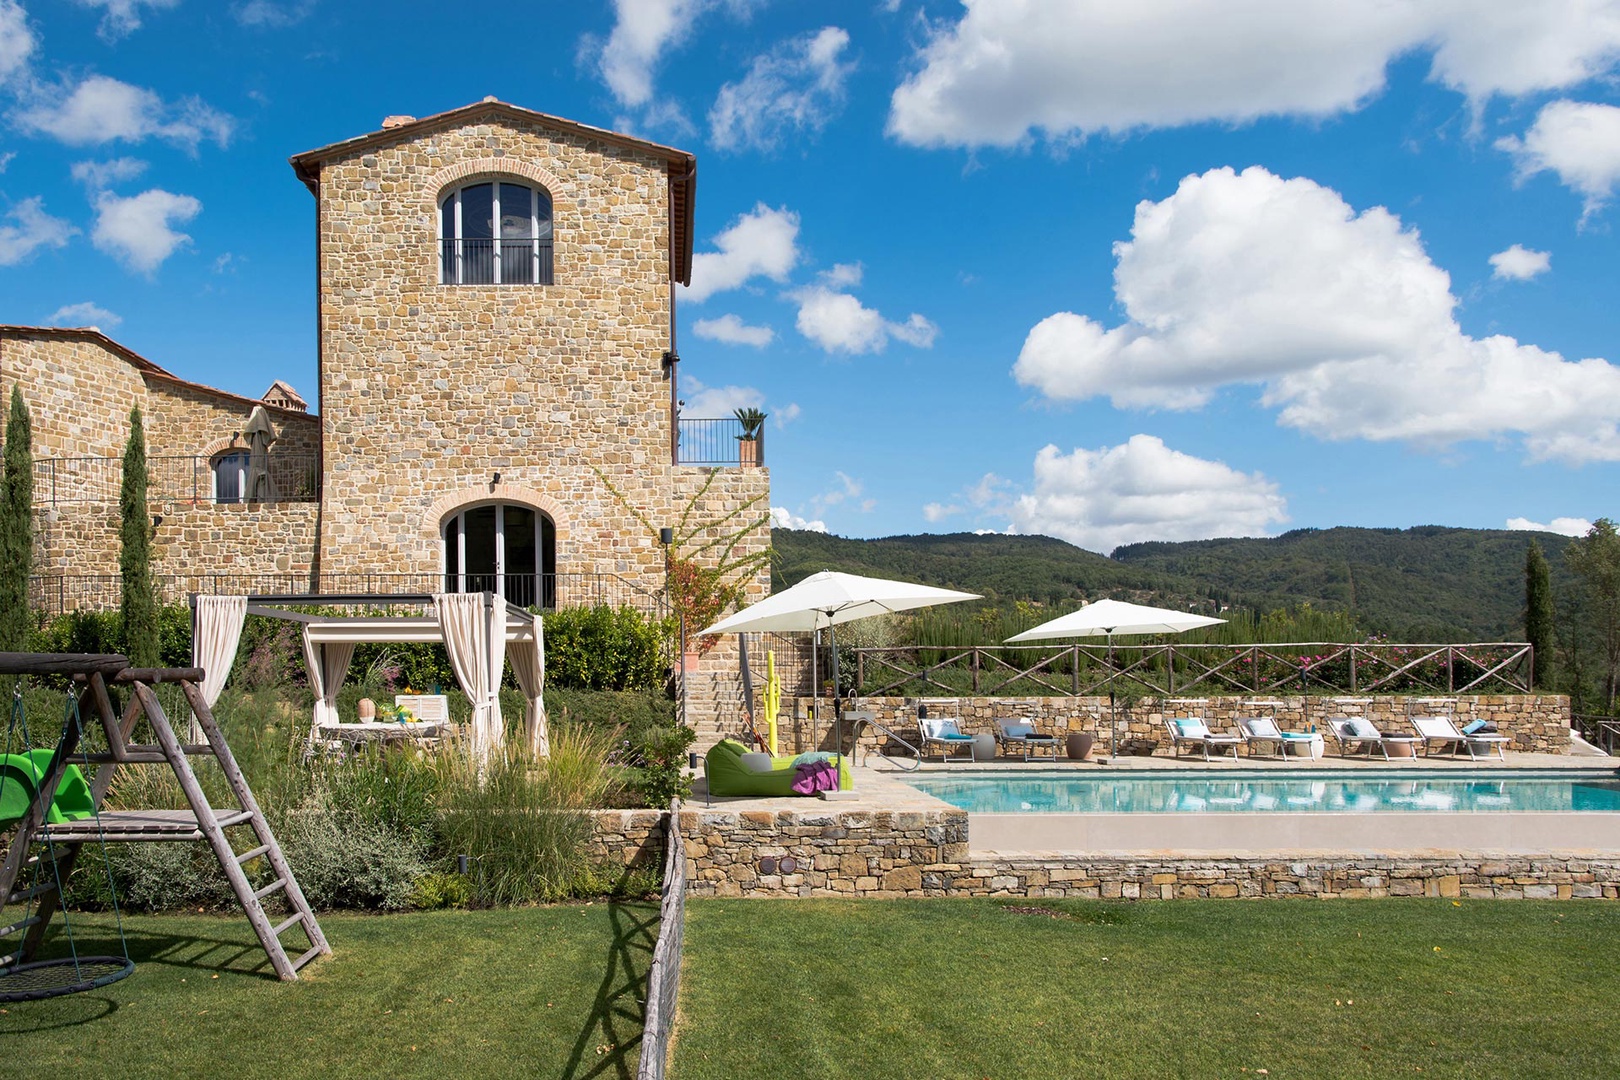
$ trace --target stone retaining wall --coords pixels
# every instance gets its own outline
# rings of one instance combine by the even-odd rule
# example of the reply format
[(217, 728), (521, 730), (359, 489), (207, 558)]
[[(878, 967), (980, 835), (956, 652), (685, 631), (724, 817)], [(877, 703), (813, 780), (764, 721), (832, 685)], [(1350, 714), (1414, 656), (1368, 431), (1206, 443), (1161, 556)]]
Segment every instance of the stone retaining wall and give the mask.
[[(1282, 703), (1275, 708), (1254, 708), (1251, 697), (1212, 697), (1195, 699), (1192, 705), (1150, 698), (1116, 710), (1119, 739), (1154, 741), (1156, 754), (1170, 754), (1164, 717), (1202, 715), (1215, 731), (1236, 731), (1235, 717), (1273, 714), (1283, 731), (1325, 730), (1327, 716), (1367, 715), (1385, 732), (1411, 732), (1406, 710), (1421, 698), (1391, 695), (1340, 699), (1296, 696), (1270, 699)], [(1106, 749), (1110, 722), (1107, 696), (1095, 697), (969, 697), (941, 699), (861, 698), (859, 708), (876, 712), (878, 721), (909, 740), (916, 741), (918, 704), (927, 704), (931, 716), (956, 716), (965, 734), (996, 733), (996, 718), (1032, 719), (1039, 730), (1057, 734), (1060, 740), (1072, 731), (1099, 734), (1100, 749)], [(1570, 711), (1566, 695), (1457, 695), (1444, 698), (1461, 726), (1475, 719), (1488, 719), (1513, 739), (1509, 750), (1565, 754), (1569, 752)], [(807, 715), (808, 698), (784, 700), (780, 729), (797, 751), (811, 749), (812, 734)], [(863, 746), (877, 753), (888, 739), (867, 729), (862, 737)], [(830, 749), (830, 720), (816, 725), (815, 741)], [(830, 708), (823, 704), (822, 715), (831, 716)], [(1337, 750), (1329, 737), (1328, 752)]]
[(1620, 899), (1620, 856), (1501, 857), (1478, 853), (1444, 857), (1364, 856), (1294, 858), (1100, 858), (1074, 854), (1018, 857), (971, 856), (968, 849), (968, 815), (961, 810), (881, 812), (687, 809), (682, 810), (690, 893), (701, 896), (752, 897), (852, 896), (874, 898), (989, 896), (1161, 899), (1205, 897), (1315, 896), (1320, 898), (1403, 896), (1572, 899), (1591, 898)]

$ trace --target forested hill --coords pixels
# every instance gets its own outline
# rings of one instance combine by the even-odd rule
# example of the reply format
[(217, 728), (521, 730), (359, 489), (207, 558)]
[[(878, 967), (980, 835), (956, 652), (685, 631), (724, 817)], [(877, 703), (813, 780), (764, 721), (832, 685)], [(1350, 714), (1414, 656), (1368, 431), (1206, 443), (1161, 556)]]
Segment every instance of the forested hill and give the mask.
[(1265, 611), (1307, 602), (1319, 608), (1354, 611), (1364, 629), (1408, 640), (1516, 640), (1522, 637), (1523, 570), (1526, 547), (1532, 537), (1540, 541), (1553, 568), (1555, 589), (1566, 578), (1561, 554), (1569, 539), (1546, 533), (1420, 527), (1403, 530), (1347, 528), (1297, 530), (1274, 538), (1138, 544), (1117, 549), (1111, 559), (1049, 537), (959, 534), (902, 536), (860, 541), (803, 531), (773, 529), (773, 578), (778, 589), (823, 568), (896, 578), (980, 593), (998, 601), (1026, 599), (1057, 605), (1105, 596), (1175, 606), (1177, 601), (1211, 597), (1223, 604)]

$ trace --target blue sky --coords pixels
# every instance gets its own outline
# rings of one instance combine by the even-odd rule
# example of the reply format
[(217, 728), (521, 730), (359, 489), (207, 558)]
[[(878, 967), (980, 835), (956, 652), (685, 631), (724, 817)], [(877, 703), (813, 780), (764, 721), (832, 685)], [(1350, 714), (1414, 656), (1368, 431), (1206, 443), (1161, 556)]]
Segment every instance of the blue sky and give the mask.
[(1620, 0), (1433, 0), (1358, 6), (1330, 0), (877, 2), (809, 5), (759, 0), (651, 0), (481, 8), (301, 0), (0, 0), (0, 323), (93, 325), (183, 377), (256, 397), (277, 377), (315, 397), (314, 202), (285, 161), (291, 154), (377, 129), (386, 114), (429, 115), (489, 96), (688, 149), (699, 156), (695, 278), (678, 302), (686, 415), (764, 407), (777, 518), (850, 536), (978, 529), (1046, 533), (1104, 552), (1129, 541), (1274, 534), (1297, 526), (1540, 525), (1571, 532), (1617, 511), (1620, 399), (1614, 189), (1620, 174)]

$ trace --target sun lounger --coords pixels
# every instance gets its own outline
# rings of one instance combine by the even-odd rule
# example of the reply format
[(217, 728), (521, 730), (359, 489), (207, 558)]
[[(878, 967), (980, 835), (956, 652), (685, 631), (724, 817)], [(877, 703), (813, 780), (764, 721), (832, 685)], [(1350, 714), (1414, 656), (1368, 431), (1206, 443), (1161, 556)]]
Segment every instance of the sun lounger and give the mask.
[(1237, 757), (1237, 750), (1244, 740), (1238, 735), (1212, 733), (1202, 718), (1173, 718), (1165, 717), (1165, 721), (1176, 757), (1181, 757), (1181, 744), (1186, 743), (1199, 746), (1206, 761), (1210, 761), (1210, 750), (1213, 746), (1217, 751), (1229, 747), (1235, 761)]
[(1508, 737), (1500, 734), (1480, 732), (1469, 733), (1457, 727), (1451, 716), (1439, 714), (1424, 716), (1411, 717), (1413, 725), (1424, 743), (1425, 757), (1432, 753), (1434, 743), (1450, 744), (1450, 753), (1458, 754), (1466, 750), (1472, 760), (1477, 761), (1476, 747), (1484, 747), (1487, 753), (1494, 746), (1500, 760), (1505, 761), (1504, 747), (1510, 741)]
[(999, 730), (998, 739), (1002, 747), (1002, 753), (1009, 758), (1015, 749), (1021, 752), (1025, 762), (1029, 761), (1031, 748), (1048, 750), (1053, 758), (1056, 759), (1058, 742), (1054, 735), (1038, 733), (1029, 721), (1014, 719), (997, 719), (997, 723)]
[(1310, 746), (1313, 736), (1307, 733), (1281, 731), (1273, 717), (1248, 717), (1236, 719), (1237, 725), (1251, 757), (1255, 755), (1255, 743), (1274, 743), (1279, 757), (1286, 757), (1288, 745)]
[(971, 736), (961, 733), (956, 718), (919, 718), (923, 754), (926, 755), (930, 746), (937, 746), (940, 750), (942, 763), (948, 761), (950, 755), (958, 751), (966, 753), (969, 761), (973, 761), (972, 754), (973, 740)]
[(1335, 717), (1328, 720), (1328, 726), (1339, 746), (1341, 758), (1350, 756), (1353, 745), (1356, 752), (1365, 751), (1370, 755), (1375, 747), (1386, 760), (1392, 760), (1387, 748), (1391, 745), (1404, 745), (1414, 747), (1422, 740), (1414, 735), (1382, 734), (1370, 720), (1364, 717)]

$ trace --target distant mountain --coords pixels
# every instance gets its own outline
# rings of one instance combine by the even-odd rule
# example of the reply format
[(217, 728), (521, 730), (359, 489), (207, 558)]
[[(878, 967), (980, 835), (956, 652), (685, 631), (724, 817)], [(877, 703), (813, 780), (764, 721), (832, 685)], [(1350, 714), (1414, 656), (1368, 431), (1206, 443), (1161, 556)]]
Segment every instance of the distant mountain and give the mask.
[(1570, 539), (1553, 534), (1424, 526), (1402, 530), (1353, 528), (1301, 529), (1274, 538), (1131, 544), (1105, 557), (1049, 537), (960, 534), (901, 536), (859, 541), (806, 531), (773, 529), (773, 581), (779, 589), (823, 568), (896, 578), (980, 593), (1001, 603), (1023, 599), (1058, 605), (1106, 596), (1176, 607), (1213, 599), (1223, 605), (1266, 611), (1307, 602), (1322, 609), (1354, 611), (1364, 629), (1411, 641), (1516, 640), (1522, 637), (1523, 569), (1526, 547), (1532, 538), (1539, 540), (1553, 567), (1555, 589), (1566, 578), (1562, 554)]

